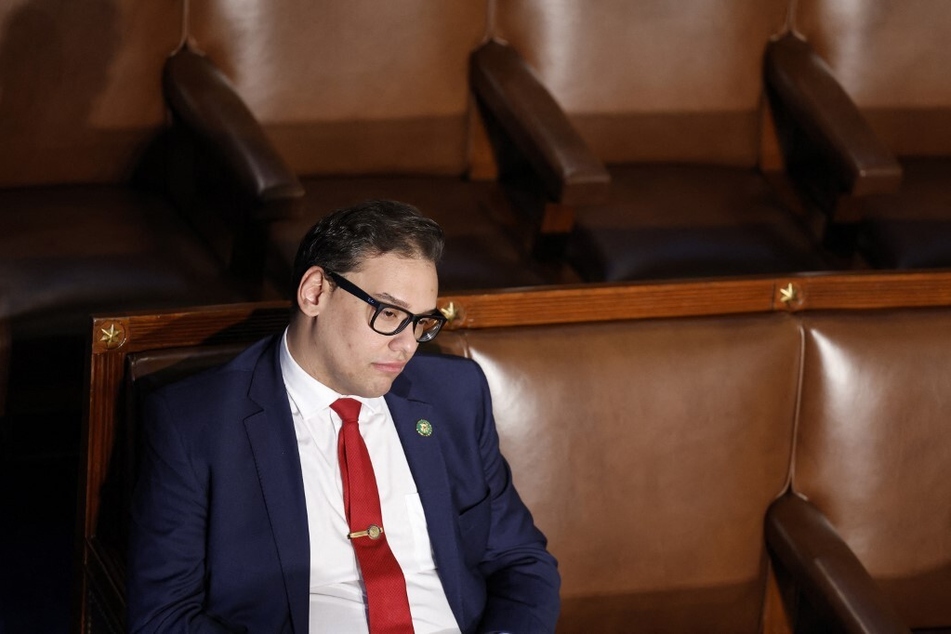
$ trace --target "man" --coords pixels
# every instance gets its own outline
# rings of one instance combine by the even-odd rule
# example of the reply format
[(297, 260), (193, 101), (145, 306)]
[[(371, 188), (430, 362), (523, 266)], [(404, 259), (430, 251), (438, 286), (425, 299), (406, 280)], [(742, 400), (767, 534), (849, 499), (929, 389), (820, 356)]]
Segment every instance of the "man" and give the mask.
[(160, 390), (148, 402), (141, 472), (133, 504), (128, 591), (130, 629), (148, 632), (418, 632), (552, 632), (559, 610), (557, 566), (512, 484), (508, 467), (500, 453), (486, 380), (475, 362), (448, 355), (414, 355), (420, 342), (433, 338), (446, 320), (437, 312), (437, 262), (444, 246), (441, 228), (408, 204), (376, 201), (335, 212), (316, 225), (303, 240), (295, 263), (296, 305), (285, 334), (257, 343), (223, 367)]

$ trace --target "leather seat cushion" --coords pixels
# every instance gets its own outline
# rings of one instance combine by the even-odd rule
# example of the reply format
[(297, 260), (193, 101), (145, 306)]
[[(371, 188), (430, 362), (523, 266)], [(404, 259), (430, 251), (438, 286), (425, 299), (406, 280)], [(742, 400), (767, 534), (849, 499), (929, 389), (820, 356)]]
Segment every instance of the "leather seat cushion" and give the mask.
[(858, 244), (863, 254), (872, 265), (879, 268), (934, 268), (951, 266), (951, 177), (951, 158), (912, 158), (902, 160), (903, 180), (900, 191), (896, 194), (884, 195), (868, 201), (864, 221), (859, 233)]
[(589, 281), (611, 281), (728, 275), (771, 274), (823, 270), (827, 265), (810, 234), (780, 202), (761, 175), (752, 170), (713, 166), (675, 165), (639, 165), (612, 168), (612, 196), (608, 204), (578, 210), (574, 233), (569, 238), (568, 257), (580, 274)]
[(298, 243), (310, 227), (333, 210), (371, 199), (394, 199), (411, 204), (440, 224), (446, 234), (446, 250), (438, 268), (441, 292), (471, 289), (539, 285), (552, 281), (518, 246), (512, 221), (504, 207), (502, 195), (494, 183), (469, 182), (453, 177), (391, 177), (387, 178), (311, 178), (303, 181), (306, 192), (302, 217), (274, 223), (271, 236), (273, 251), (269, 268), (277, 286), (288, 291)]
[(5, 229), (0, 236), (0, 317), (7, 316), (17, 323), (17, 332), (84, 332), (90, 312), (221, 303), (246, 299), (225, 275), (223, 264), (215, 258), (176, 211), (152, 195), (121, 186), (102, 185), (11, 189), (0, 191), (0, 222)]

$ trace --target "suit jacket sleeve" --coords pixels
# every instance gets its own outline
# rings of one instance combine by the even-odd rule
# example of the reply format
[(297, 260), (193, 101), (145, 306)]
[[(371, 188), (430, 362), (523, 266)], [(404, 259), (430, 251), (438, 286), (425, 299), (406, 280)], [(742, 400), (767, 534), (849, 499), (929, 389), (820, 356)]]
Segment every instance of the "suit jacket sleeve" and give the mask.
[(209, 633), (241, 631), (203, 612), (204, 598), (205, 550), (208, 493), (205, 479), (195, 470), (175, 423), (175, 417), (162, 399), (153, 397), (145, 411), (139, 476), (133, 501), (127, 586), (129, 632), (180, 632)]

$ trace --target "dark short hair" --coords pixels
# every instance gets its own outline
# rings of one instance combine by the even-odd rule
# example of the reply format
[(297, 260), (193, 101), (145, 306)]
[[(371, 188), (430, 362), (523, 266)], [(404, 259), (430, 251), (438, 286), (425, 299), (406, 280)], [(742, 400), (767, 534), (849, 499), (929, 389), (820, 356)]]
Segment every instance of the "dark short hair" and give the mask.
[(441, 227), (434, 221), (422, 215), (417, 208), (409, 204), (388, 200), (370, 200), (351, 207), (336, 210), (313, 226), (302, 239), (295, 260), (293, 279), (295, 292), (307, 270), (314, 266), (320, 266), (326, 271), (344, 274), (357, 268), (366, 259), (390, 253), (409, 258), (426, 259), (436, 264), (441, 257), (444, 246), (444, 236)]

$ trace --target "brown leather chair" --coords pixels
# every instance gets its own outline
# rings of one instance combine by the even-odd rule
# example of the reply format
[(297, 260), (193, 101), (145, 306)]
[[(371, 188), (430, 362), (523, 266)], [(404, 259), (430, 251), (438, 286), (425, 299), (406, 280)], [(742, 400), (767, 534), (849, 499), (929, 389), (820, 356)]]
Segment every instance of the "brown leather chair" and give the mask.
[[(558, 278), (559, 273), (533, 263), (521, 247), (518, 228), (494, 182), (469, 180), (472, 121), (467, 75), (467, 55), (482, 41), (486, 23), (486, 2), (470, 0), (435, 4), (421, 0), (408, 4), (316, 2), (281, 0), (255, 16), (255, 28), (246, 28), (246, 15), (230, 11), (227, 5), (196, 3), (191, 10), (191, 36), (197, 45), (184, 49), (168, 62), (165, 78), (165, 95), (178, 122), (228, 165), (224, 172), (255, 200), (258, 243), (244, 245), (248, 270), (266, 270), (285, 295), (297, 244), (307, 229), (333, 209), (373, 198), (392, 198), (413, 204), (440, 223), (448, 235), (446, 255), (438, 270), (443, 290), (546, 284)], [(299, 178), (306, 195), (291, 205), (263, 199), (253, 178), (269, 172), (260, 166), (280, 157)], [(264, 139), (269, 148), (244, 142), (246, 138)], [(189, 204), (205, 208), (208, 202), (196, 196)], [(273, 190), (274, 197), (286, 200), (288, 191)], [(257, 165), (261, 172), (249, 173), (249, 164)]]
[(4, 298), (1, 315), (15, 319), (17, 333), (21, 326), (37, 332), (46, 322), (58, 327), (67, 324), (85, 334), (87, 310), (166, 306), (179, 301), (211, 303), (234, 295), (214, 290), (224, 284), (223, 268), (182, 215), (150, 187), (161, 180), (165, 114), (158, 81), (164, 60), (181, 39), (181, 12), (170, 6), (139, 7), (133, 2), (94, 1), (82, 7), (63, 7), (54, 2), (6, 3), (0, 11), (4, 28), (0, 42), (0, 138), (4, 149), (0, 156), (0, 293)]
[(805, 340), (802, 394), (793, 467), (792, 493), (774, 504), (767, 517), (767, 540), (778, 566), (777, 577), (786, 580), (786, 594), (797, 632), (833, 631), (864, 632), (951, 631), (951, 436), (947, 414), (951, 405), (951, 366), (946, 362), (951, 351), (951, 318), (947, 311), (904, 310), (857, 315), (835, 314), (808, 316), (803, 321)]
[[(531, 119), (533, 109), (523, 102), (534, 93), (511, 88), (510, 76), (518, 72), (545, 87), (589, 150), (609, 168), (611, 185), (608, 197), (563, 196), (553, 186), (546, 189), (557, 213), (572, 205), (576, 214), (568, 243), (568, 257), (587, 280), (612, 280), (804, 271), (828, 268), (810, 233), (768, 184), (759, 168), (762, 156), (764, 117), (762, 55), (768, 39), (783, 29), (787, 0), (734, 0), (720, 3), (610, 0), (551, 2), (540, 0), (510, 0), (495, 3), (491, 35), (496, 38), (473, 57), (473, 79), (476, 93), (529, 164), (538, 165), (530, 138), (510, 123), (526, 111)], [(554, 147), (547, 156), (567, 156), (578, 140), (559, 132), (565, 121), (553, 116), (535, 116), (536, 123), (554, 122), (546, 137)]]
[[(822, 61), (863, 122), (873, 133), (878, 145), (899, 162), (903, 176), (899, 187), (897, 180), (888, 188), (817, 199), (827, 211), (839, 204), (853, 207), (857, 246), (866, 260), (876, 267), (909, 269), (951, 266), (951, 98), (951, 82), (946, 74), (951, 58), (947, 42), (951, 34), (951, 6), (940, 0), (905, 2), (898, 0), (863, 0), (846, 4), (827, 0), (800, 0), (795, 10), (794, 29)], [(829, 160), (813, 162), (828, 171)]]

